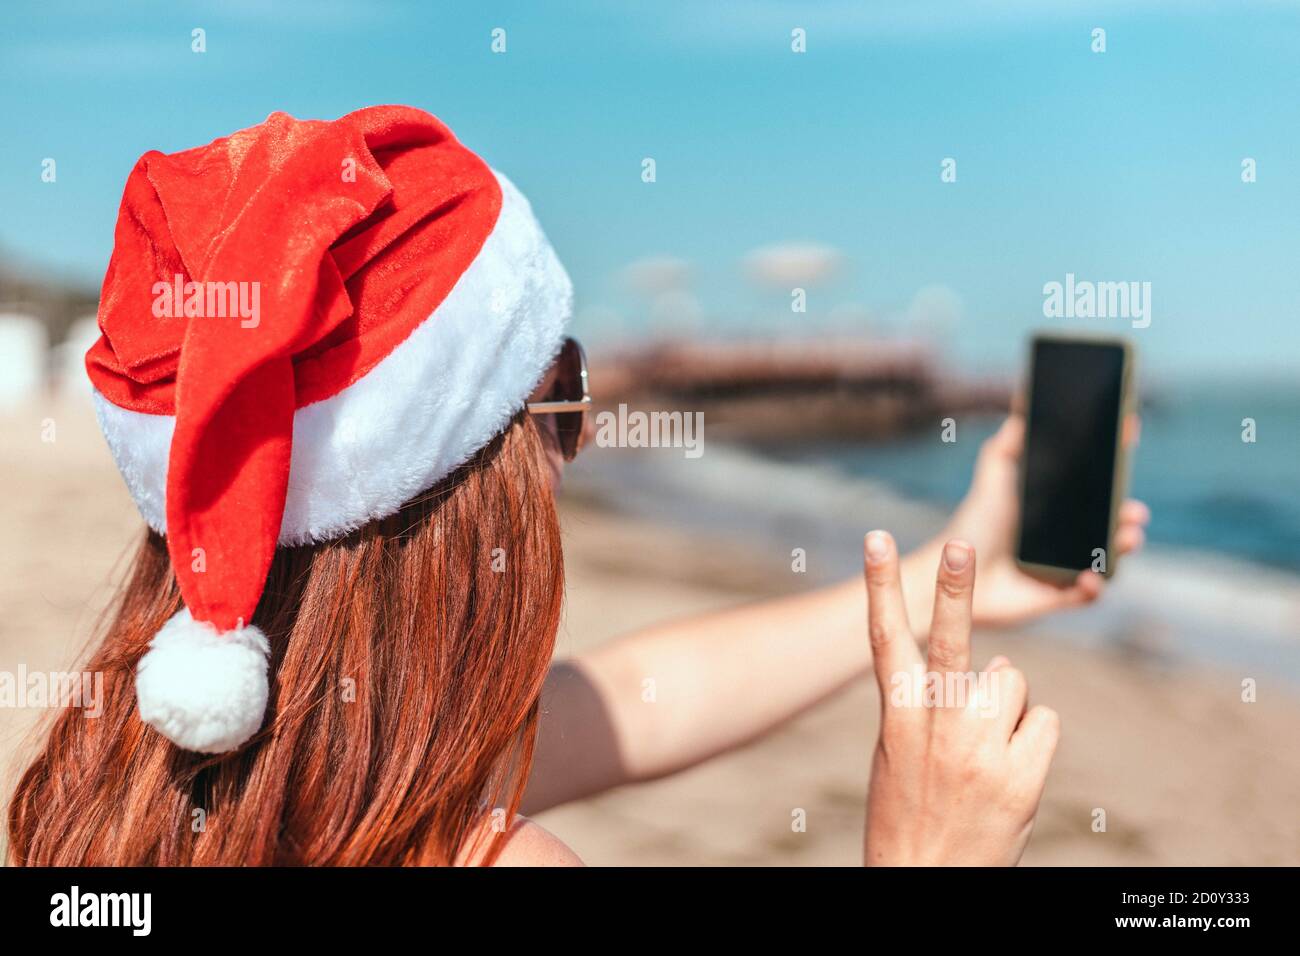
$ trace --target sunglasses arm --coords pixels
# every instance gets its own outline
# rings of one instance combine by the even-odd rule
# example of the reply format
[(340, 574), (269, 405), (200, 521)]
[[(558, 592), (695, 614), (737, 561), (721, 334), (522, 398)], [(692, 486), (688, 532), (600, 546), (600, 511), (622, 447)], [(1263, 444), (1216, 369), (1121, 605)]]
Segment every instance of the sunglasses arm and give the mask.
[(532, 414), (547, 414), (581, 412), (588, 411), (592, 404), (591, 396), (584, 396), (581, 400), (549, 401), (529, 402), (526, 406), (528, 412)]

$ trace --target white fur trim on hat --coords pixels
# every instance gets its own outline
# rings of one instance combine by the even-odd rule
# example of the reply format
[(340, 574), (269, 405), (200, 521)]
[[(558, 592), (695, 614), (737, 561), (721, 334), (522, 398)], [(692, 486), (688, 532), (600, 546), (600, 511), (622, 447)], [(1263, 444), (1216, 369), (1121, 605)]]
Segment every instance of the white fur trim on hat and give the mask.
[[(278, 543), (296, 545), (334, 538), (396, 511), (407, 501), (456, 469), (500, 432), (527, 399), (559, 349), (572, 308), (572, 284), (521, 193), (498, 172), (503, 201), (498, 219), (479, 253), (438, 308), (364, 377), (331, 397), (296, 410), (286, 505)], [(165, 534), (165, 487), (174, 418), (122, 409), (95, 392), (98, 419), (115, 460), (146, 522)]]
[(212, 624), (195, 621), (185, 607), (164, 624), (137, 666), (136, 689), (140, 718), (183, 749), (203, 753), (221, 753), (237, 749), (260, 729), (267, 705), (269, 643), (260, 629), (250, 626), (221, 634)]

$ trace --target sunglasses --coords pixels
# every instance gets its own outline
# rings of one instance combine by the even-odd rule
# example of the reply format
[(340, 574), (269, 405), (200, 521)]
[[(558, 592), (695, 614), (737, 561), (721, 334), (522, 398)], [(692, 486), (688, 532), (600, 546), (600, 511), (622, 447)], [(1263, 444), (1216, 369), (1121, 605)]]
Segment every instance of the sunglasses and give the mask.
[(585, 442), (586, 421), (592, 402), (588, 386), (588, 373), (585, 355), (580, 344), (574, 338), (565, 338), (554, 364), (555, 376), (553, 383), (544, 400), (526, 403), (529, 414), (555, 414), (557, 430), (561, 450), (566, 461), (573, 461)]

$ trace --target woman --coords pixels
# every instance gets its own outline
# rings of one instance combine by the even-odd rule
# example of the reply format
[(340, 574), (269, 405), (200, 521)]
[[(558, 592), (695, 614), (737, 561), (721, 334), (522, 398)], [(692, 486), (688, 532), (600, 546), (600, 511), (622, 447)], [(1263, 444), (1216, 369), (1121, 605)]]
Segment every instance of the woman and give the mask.
[[(93, 721), (63, 710), (9, 806), (10, 854), (20, 864), (576, 864), (562, 842), (518, 815), (689, 766), (750, 739), (860, 677), (874, 662), (886, 708), (867, 807), (867, 862), (1015, 863), (1027, 839), (1056, 737), (1054, 715), (1026, 705), (1024, 678), (1005, 661), (992, 661), (979, 688), (996, 688), (995, 708), (893, 706), (899, 674), (967, 672), (971, 622), (1008, 622), (1096, 597), (1094, 576), (1060, 589), (1019, 576), (1010, 555), (1019, 424), (1013, 419), (984, 450), (971, 494), (954, 519), (952, 540), (900, 560), (887, 534), (867, 536), (865, 581), (645, 632), (552, 667), (564, 582), (553, 489), (584, 438), (587, 382), (579, 347), (563, 336), (571, 286), (521, 195), (424, 112), (379, 106), (330, 122), (301, 122), (282, 115), (196, 150), (143, 156), (128, 179), (99, 313), (103, 336), (86, 358), (105, 437), (149, 528), (89, 668), (104, 674), (104, 715)], [(645, 673), (678, 698), (674, 707), (636, 707)], [(1117, 540), (1125, 551), (1140, 546), (1144, 510), (1130, 504)], [(926, 667), (907, 619), (931, 623)], [(973, 603), (976, 549), (985, 568)]]

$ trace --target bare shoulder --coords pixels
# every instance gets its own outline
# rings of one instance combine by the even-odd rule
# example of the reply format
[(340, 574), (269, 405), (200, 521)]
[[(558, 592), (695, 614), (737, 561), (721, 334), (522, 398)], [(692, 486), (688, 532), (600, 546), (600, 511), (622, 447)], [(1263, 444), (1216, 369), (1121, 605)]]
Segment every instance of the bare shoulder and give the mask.
[(524, 817), (519, 817), (512, 828), (505, 836), (506, 843), (494, 864), (498, 866), (584, 866), (582, 860), (560, 839), (538, 824)]
[(504, 841), (496, 858), (492, 865), (502, 867), (561, 867), (584, 866), (582, 860), (560, 839), (538, 824), (519, 815), (509, 830), (500, 834), (485, 833), (485, 839), (480, 841), (477, 849), (461, 862), (467, 865), (479, 865), (488, 854), (491, 840)]

